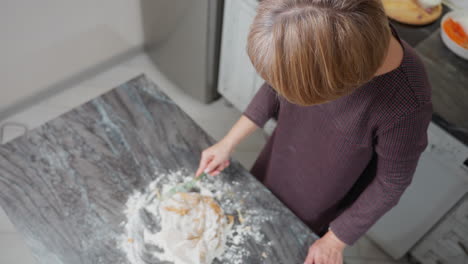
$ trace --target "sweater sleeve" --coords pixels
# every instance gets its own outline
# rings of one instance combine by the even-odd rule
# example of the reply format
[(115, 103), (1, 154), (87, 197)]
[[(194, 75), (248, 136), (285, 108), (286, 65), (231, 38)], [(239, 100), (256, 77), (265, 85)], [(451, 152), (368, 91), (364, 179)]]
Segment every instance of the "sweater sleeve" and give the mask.
[(432, 107), (430, 101), (418, 108), (418, 110), (401, 118), (391, 126), (383, 131), (377, 134), (375, 147), (376, 157), (376, 176), (363, 192), (360, 195), (355, 202), (330, 224), (330, 228), (340, 240), (349, 245), (354, 244), (377, 220), (398, 203), (401, 196), (412, 180), (420, 155), (427, 145), (427, 129), (431, 119), (432, 113)]
[(276, 115), (279, 107), (279, 102), (277, 93), (266, 83), (264, 83), (254, 97), (243, 114), (253, 122), (259, 127), (263, 127), (268, 120), (272, 117)]

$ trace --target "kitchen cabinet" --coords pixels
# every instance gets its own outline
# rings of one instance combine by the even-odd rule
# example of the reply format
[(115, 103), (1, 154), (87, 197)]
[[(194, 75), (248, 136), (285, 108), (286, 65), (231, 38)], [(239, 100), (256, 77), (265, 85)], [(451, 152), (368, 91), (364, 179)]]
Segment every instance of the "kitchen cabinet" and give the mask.
[(248, 33), (256, 13), (256, 8), (258, 4), (258, 0), (226, 0), (225, 3), (223, 27), (221, 49), (218, 91), (239, 110), (243, 111), (251, 100), (263, 82), (262, 78), (257, 74), (246, 52)]

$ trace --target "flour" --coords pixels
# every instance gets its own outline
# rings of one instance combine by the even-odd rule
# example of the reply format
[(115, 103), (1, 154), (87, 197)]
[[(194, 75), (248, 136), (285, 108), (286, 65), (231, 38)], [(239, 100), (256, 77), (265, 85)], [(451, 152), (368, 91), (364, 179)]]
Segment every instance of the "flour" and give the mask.
[(211, 264), (215, 258), (221, 263), (241, 264), (250, 254), (246, 247), (246, 243), (260, 243), (267, 249), (271, 246), (271, 242), (265, 241), (265, 237), (261, 230), (261, 223), (272, 220), (270, 216), (266, 216), (258, 210), (250, 208), (245, 208), (241, 195), (232, 193), (232, 186), (239, 186), (240, 182), (224, 183), (219, 176), (206, 178), (199, 182), (197, 192), (185, 193), (177, 193), (169, 199), (161, 201), (160, 197), (174, 186), (183, 182), (187, 182), (193, 179), (192, 174), (183, 170), (160, 175), (142, 192), (136, 192), (127, 199), (125, 214), (128, 220), (123, 224), (125, 232), (119, 242), (121, 248), (132, 264), (166, 263), (185, 264)]
[(160, 240), (163, 245), (163, 249), (171, 254), (174, 258), (176, 264), (210, 264), (214, 259), (223, 253), (227, 234), (230, 225), (222, 210), (213, 198), (208, 196), (204, 196), (198, 193), (177, 193), (160, 204), (159, 211), (162, 219), (161, 224)]

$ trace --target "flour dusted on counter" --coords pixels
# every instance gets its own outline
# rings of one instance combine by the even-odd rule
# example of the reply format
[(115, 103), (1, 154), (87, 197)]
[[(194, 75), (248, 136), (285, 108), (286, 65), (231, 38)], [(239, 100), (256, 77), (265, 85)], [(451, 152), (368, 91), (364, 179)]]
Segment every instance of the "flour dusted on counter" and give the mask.
[(170, 198), (160, 203), (159, 210), (161, 218), (161, 230), (159, 239), (163, 246), (163, 249), (172, 255), (176, 263), (205, 264), (210, 264), (217, 257), (223, 253), (227, 234), (230, 225), (223, 211), (215, 200), (211, 197), (202, 195), (198, 193), (177, 193)]
[(260, 232), (261, 223), (272, 219), (260, 214), (257, 210), (243, 207), (243, 201), (235, 197), (231, 190), (230, 184), (221, 182), (222, 175), (205, 179), (198, 184), (199, 191), (190, 193), (179, 193), (164, 201), (160, 201), (161, 195), (180, 183), (192, 180), (192, 174), (181, 170), (161, 175), (142, 192), (135, 193), (128, 198), (125, 213), (127, 220), (124, 224), (125, 233), (120, 240), (120, 246), (132, 264), (143, 264), (164, 262), (179, 264), (209, 264), (216, 258), (222, 263), (230, 263), (237, 264), (244, 263), (243, 259), (249, 256), (249, 252), (244, 245), (249, 241), (260, 243), (264, 242), (264, 235)]

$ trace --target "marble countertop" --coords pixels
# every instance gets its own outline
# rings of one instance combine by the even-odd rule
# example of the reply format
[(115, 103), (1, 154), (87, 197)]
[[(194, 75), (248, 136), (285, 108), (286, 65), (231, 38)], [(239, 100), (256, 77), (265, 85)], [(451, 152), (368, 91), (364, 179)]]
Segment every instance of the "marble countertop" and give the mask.
[[(192, 172), (196, 169), (201, 151), (215, 142), (169, 98), (150, 81), (142, 75), (83, 105), (0, 147), (0, 204), (23, 237), (38, 262), (48, 264), (119, 263), (129, 263), (116, 241), (124, 232), (122, 224), (126, 219), (123, 212), (128, 197), (136, 191), (141, 191), (162, 172), (184, 168)], [(228, 182), (235, 181), (241, 183), (233, 187), (233, 193), (249, 197), (244, 200), (245, 206), (259, 208), (262, 214), (271, 216), (275, 220), (262, 224), (261, 229), (267, 240), (271, 241), (272, 251), (265, 260), (262, 256), (266, 246), (249, 240), (246, 247), (252, 254), (243, 263), (302, 263), (309, 247), (317, 238), (305, 225), (237, 162), (233, 161), (221, 179)]]
[[(468, 61), (459, 57), (452, 52), (443, 44), (440, 34), (440, 19), (429, 25), (420, 27), (406, 25), (392, 21), (392, 25), (395, 27), (401, 38), (414, 47), (421, 57), (426, 67), (432, 87), (432, 100), (434, 109), (433, 122), (442, 128), (461, 142), (468, 146)], [(448, 13), (451, 9), (444, 5), (443, 14)]]

